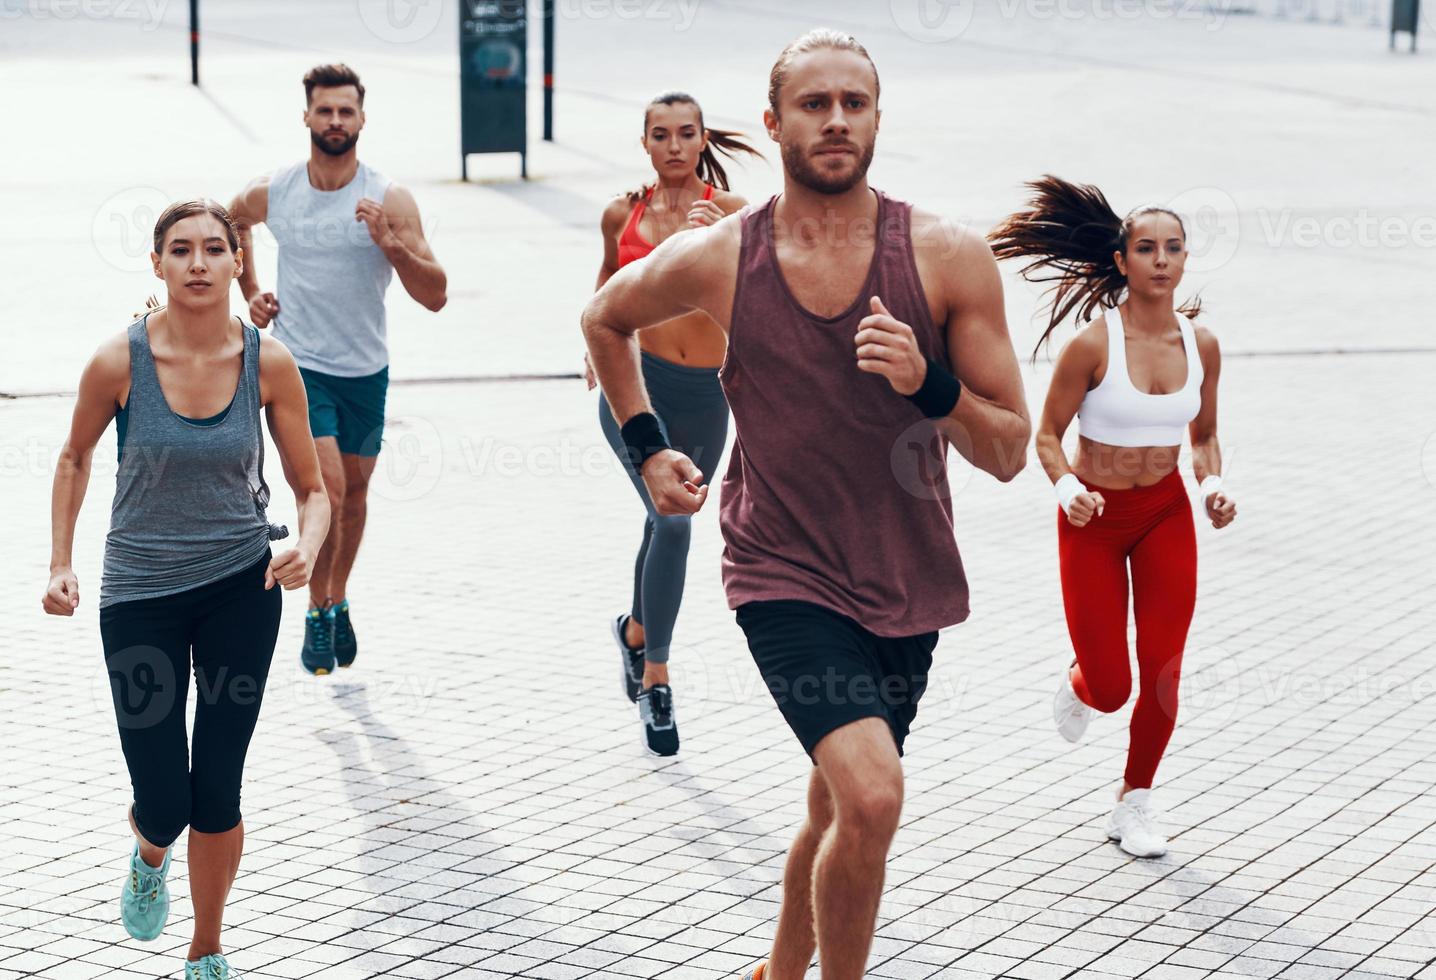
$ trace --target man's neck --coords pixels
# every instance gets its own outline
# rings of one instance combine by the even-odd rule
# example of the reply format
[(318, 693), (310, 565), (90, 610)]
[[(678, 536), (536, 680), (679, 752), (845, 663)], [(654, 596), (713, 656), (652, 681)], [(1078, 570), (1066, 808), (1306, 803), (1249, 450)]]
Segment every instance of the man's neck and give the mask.
[(866, 227), (867, 231), (856, 237), (873, 240), (878, 210), (877, 197), (865, 179), (840, 194), (828, 194), (815, 191), (787, 177), (783, 194), (775, 205), (774, 218), (787, 232), (786, 237), (805, 246), (852, 244), (856, 230)]
[(353, 149), (340, 156), (332, 156), (323, 152), (316, 147), (311, 147), (311, 154), (308, 165), (308, 176), (311, 186), (317, 190), (326, 191), (338, 190), (354, 179), (358, 168), (357, 152)]

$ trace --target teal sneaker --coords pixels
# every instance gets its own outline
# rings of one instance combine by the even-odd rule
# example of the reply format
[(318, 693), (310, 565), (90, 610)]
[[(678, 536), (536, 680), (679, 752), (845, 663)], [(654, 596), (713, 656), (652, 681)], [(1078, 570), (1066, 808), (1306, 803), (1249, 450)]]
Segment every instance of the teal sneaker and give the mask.
[(170, 851), (167, 850), (161, 867), (157, 869), (146, 864), (140, 856), (138, 840), (136, 841), (131, 855), (129, 874), (122, 891), (121, 902), (121, 916), (123, 925), (130, 936), (139, 941), (152, 941), (160, 935), (167, 920), (170, 903), (166, 877), (170, 863)]
[(185, 980), (231, 980), (231, 968), (223, 954), (217, 953), (204, 956), (198, 961), (185, 961)]
[(341, 668), (346, 668), (352, 665), (357, 655), (357, 642), (349, 616), (349, 604), (346, 598), (331, 608), (333, 644), (337, 666)]
[(305, 637), (301, 655), (301, 664), (308, 673), (318, 676), (330, 674), (335, 670), (335, 657), (333, 643), (333, 620), (329, 606), (322, 610), (313, 608), (307, 612), (305, 622)]

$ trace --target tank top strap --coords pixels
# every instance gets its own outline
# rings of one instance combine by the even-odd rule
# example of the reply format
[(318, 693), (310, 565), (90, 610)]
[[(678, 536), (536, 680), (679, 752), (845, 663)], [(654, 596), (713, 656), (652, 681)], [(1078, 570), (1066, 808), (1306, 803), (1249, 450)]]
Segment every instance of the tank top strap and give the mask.
[(705, 191), (702, 200), (707, 201), (713, 200), (715, 191), (714, 185), (710, 184), (705, 184)]
[(152, 397), (160, 388), (157, 370), (147, 331), (148, 311), (133, 322), (128, 329), (130, 368), (130, 380), (129, 391), (124, 408), (131, 421), (136, 417), (136, 412), (147, 412), (153, 409), (164, 409), (163, 398)]

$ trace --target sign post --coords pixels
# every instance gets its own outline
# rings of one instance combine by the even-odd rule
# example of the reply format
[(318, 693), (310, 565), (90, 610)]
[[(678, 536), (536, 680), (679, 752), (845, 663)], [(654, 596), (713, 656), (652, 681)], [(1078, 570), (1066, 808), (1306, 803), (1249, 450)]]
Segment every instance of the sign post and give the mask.
[(194, 87), (199, 85), (199, 0), (189, 0), (190, 26), (191, 80)]
[(527, 16), (525, 0), (459, 0), (460, 50), (462, 179), (467, 180), (467, 156), (473, 153), (518, 152), (521, 156), (521, 176), (527, 180), (526, 101), (527, 53)]
[(544, 36), (544, 129), (543, 140), (553, 142), (554, 61), (555, 55), (555, 0), (544, 0), (544, 22), (543, 26)]

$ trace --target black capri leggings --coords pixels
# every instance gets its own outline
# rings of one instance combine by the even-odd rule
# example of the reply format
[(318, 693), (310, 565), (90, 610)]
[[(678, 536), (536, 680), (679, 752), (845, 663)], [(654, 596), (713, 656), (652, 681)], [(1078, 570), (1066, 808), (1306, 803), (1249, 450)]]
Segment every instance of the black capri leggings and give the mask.
[[(279, 629), (282, 588), (263, 589), (269, 554), (260, 561), (224, 579), (174, 595), (116, 603), (100, 610), (100, 627), (121, 741), (133, 788), (135, 821), (145, 839), (157, 847), (169, 847), (188, 826), (203, 833), (224, 833), (241, 823), (240, 792), (245, 756), (258, 716)], [(192, 653), (197, 700), (192, 745), (185, 729)]]

